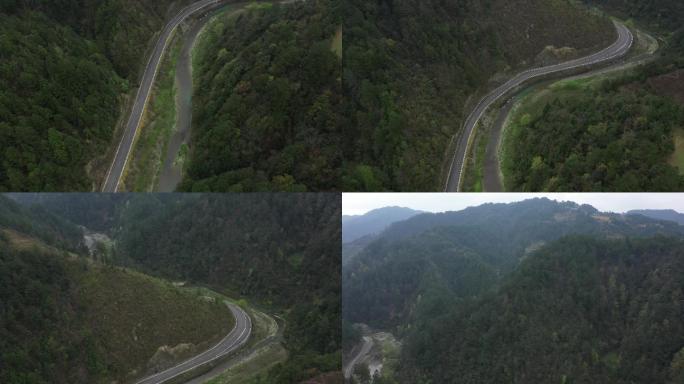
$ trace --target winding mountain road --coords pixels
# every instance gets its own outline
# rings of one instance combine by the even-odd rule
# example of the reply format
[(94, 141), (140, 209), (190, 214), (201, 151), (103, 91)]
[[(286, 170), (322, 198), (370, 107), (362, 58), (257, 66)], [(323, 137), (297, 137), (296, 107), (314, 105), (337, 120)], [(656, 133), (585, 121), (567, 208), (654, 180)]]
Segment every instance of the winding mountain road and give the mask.
[(353, 359), (349, 361), (346, 367), (344, 367), (344, 377), (346, 381), (350, 380), (353, 374), (355, 367), (362, 358), (367, 355), (373, 345), (372, 338), (368, 336), (363, 336), (363, 343), (357, 354), (355, 355)]
[(119, 186), (132, 150), (136, 135), (149, 100), (153, 85), (161, 63), (164, 52), (176, 28), (189, 17), (221, 3), (226, 0), (200, 0), (182, 9), (163, 29), (146, 66), (136, 97), (118, 147), (102, 187), (102, 192), (116, 192)]
[(571, 70), (575, 70), (590, 67), (597, 64), (611, 61), (626, 55), (632, 46), (634, 37), (630, 30), (622, 23), (614, 22), (618, 35), (616, 41), (608, 47), (594, 54), (554, 65), (529, 69), (518, 74), (482, 98), (467, 118), (464, 125), (462, 133), (458, 140), (445, 185), (445, 191), (450, 192), (460, 191), (468, 150), (472, 140), (474, 129), (488, 108), (505, 95), (525, 83), (540, 77)]
[(236, 305), (226, 302), (236, 320), (236, 324), (232, 331), (217, 344), (208, 350), (167, 370), (154, 374), (136, 382), (136, 384), (161, 384), (195, 369), (203, 365), (214, 361), (236, 351), (246, 343), (251, 335), (252, 327), (251, 319), (246, 312)]

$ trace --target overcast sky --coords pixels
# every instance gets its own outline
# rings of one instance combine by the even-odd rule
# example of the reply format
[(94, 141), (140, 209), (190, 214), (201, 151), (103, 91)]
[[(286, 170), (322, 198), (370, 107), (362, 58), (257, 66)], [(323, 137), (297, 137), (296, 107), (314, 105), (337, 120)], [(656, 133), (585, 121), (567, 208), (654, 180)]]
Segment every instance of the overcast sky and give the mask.
[(589, 204), (600, 210), (621, 213), (634, 209), (673, 209), (679, 212), (684, 212), (684, 193), (343, 193), (343, 215), (360, 215), (374, 209), (389, 206), (400, 206), (425, 211), (434, 212), (455, 211), (489, 202), (501, 202), (505, 203), (519, 201), (536, 197), (547, 197), (552, 200), (565, 201), (571, 201), (581, 204)]

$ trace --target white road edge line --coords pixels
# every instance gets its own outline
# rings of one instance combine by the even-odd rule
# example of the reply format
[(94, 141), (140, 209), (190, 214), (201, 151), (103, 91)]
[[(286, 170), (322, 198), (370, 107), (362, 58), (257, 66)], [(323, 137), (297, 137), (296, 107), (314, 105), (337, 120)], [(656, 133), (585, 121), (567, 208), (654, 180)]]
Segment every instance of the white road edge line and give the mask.
[[(611, 60), (624, 55), (632, 46), (634, 38), (633, 34), (623, 24), (614, 22), (618, 31), (618, 37), (616, 41), (606, 48), (589, 56), (550, 66), (530, 69), (519, 73), (505, 83), (484, 96), (472, 111), (477, 111), (483, 103), (487, 101), (490, 97), (494, 96), (490, 104), (496, 102), (499, 98), (511, 89), (506, 89), (512, 83), (518, 81), (520, 76), (530, 73), (544, 72), (541, 75), (547, 75), (556, 72), (570, 70)], [(476, 126), (487, 108), (484, 108), (477, 116), (473, 124), (473, 128), (468, 136), (466, 146), (458, 176), (457, 192), (461, 192), (462, 177), (475, 126)], [(627, 31), (629, 38), (629, 42), (626, 46), (624, 51), (620, 50), (611, 54), (605, 59), (596, 59), (592, 60), (587, 63), (581, 63), (582, 61), (596, 57), (609, 52), (619, 46), (622, 34)], [(458, 150), (458, 141), (456, 146), (446, 181), (444, 191), (447, 192)], [(468, 121), (473, 117), (469, 114), (464, 123), (464, 128), (468, 125)], [(535, 75), (514, 86), (517, 86), (536, 77), (541, 76)], [(505, 91), (501, 92), (502, 88)]]
[[(239, 313), (242, 315), (247, 325), (237, 338), (238, 344), (231, 345), (229, 348), (222, 353), (211, 359), (186, 369), (168, 378), (162, 380), (160, 383), (170, 380), (189, 371), (211, 362), (224, 356), (225, 354), (233, 351), (244, 345), (248, 339), (240, 340), (243, 336), (245, 332), (249, 331), (247, 335), (251, 334), (252, 323), (251, 319), (243, 309), (238, 306), (236, 306), (240, 311)], [(239, 323), (237, 320), (234, 329), (213, 347), (190, 359), (180, 363), (163, 371), (150, 376), (148, 376), (136, 382), (135, 384), (143, 383), (178, 367), (189, 363), (203, 356), (221, 346), (223, 342), (230, 338), (237, 329)]]

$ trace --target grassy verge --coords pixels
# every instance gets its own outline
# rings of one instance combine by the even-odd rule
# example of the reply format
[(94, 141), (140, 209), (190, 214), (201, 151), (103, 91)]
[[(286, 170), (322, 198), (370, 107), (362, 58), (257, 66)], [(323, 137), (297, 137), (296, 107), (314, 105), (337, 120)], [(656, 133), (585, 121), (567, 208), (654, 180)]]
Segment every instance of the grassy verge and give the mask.
[(670, 159), (669, 164), (678, 168), (680, 175), (684, 175), (684, 126), (674, 132), (674, 139), (675, 149)]
[(245, 9), (251, 10), (268, 9), (272, 8), (273, 4), (270, 2), (254, 2), (245, 6)]
[(186, 143), (182, 143), (175, 160), (174, 161), (174, 166), (181, 168), (179, 169), (184, 169), (187, 159), (189, 147)]
[(487, 144), (489, 137), (489, 125), (480, 122), (476, 128), (475, 137), (471, 153), (474, 152), (474, 156), (468, 156), (465, 171), (462, 188), (462, 191), (467, 192), (481, 192), (484, 190), (483, 181), (484, 174), (483, 170)]
[(261, 374), (265, 373), (277, 364), (286, 360), (288, 355), (287, 352), (280, 343), (272, 343), (256, 351), (252, 354), (250, 358), (240, 362), (223, 373), (207, 382), (207, 384), (241, 384), (250, 382)]
[(126, 172), (124, 180), (124, 191), (149, 192), (154, 190), (162, 167), (167, 148), (167, 144), (174, 130), (176, 121), (175, 86), (175, 68), (183, 43), (180, 34), (176, 32), (158, 73), (154, 88), (150, 97), (149, 104), (144, 116)]

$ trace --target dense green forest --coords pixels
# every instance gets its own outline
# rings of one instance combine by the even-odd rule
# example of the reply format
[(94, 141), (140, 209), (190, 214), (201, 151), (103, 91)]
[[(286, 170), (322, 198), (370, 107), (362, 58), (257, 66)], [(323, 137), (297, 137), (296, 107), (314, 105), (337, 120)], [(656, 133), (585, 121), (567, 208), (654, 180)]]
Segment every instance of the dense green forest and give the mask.
[[(205, 283), (288, 309), (286, 335), (286, 347), (295, 356), (287, 365), (277, 369), (275, 382), (286, 383), (307, 378), (306, 369), (338, 370), (340, 341), (339, 307), (340, 271), (340, 209), (339, 196), (335, 194), (301, 194), (297, 195), (241, 194), (235, 197), (224, 195), (203, 196), (187, 204), (180, 202), (173, 207), (166, 207), (155, 214), (156, 207), (145, 204), (134, 207), (135, 201), (131, 201), (128, 211), (119, 224), (123, 229), (117, 236), (120, 246), (118, 252), (143, 269), (162, 275)], [(329, 354), (326, 361), (319, 357), (324, 354)]]
[[(489, 204), (460, 211), (437, 214), (423, 214), (393, 225), (344, 266), (342, 299), (345, 320), (360, 322), (383, 329), (389, 329), (403, 325), (419, 310), (439, 309), (438, 301), (450, 296), (449, 301), (481, 294), (495, 285), (500, 277), (515, 269), (520, 259), (525, 257), (533, 250), (548, 242), (570, 234), (602, 234), (609, 236), (672, 234), (684, 234), (684, 230), (674, 223), (661, 222), (637, 215), (602, 214), (589, 206), (578, 206), (572, 203), (559, 203), (544, 199), (535, 199), (512, 204)], [(433, 304), (427, 292), (438, 293)]]
[(5, 195), (32, 209), (49, 211), (55, 217), (61, 218), (72, 223), (76, 223), (94, 231), (105, 232), (111, 235), (120, 214), (120, 209), (112, 209), (112, 207), (119, 207), (129, 200), (131, 195), (122, 193), (100, 194), (96, 199), (89, 193), (48, 194), (44, 193), (7, 193)]
[(646, 240), (598, 240), (588, 237), (572, 237), (562, 239), (538, 251), (525, 260), (496, 293), (453, 309), (439, 318), (434, 318), (424, 327), (411, 335), (403, 354), (404, 366), (415, 368), (402, 371), (407, 383), (450, 382), (455, 376), (463, 383), (503, 382), (518, 383), (679, 383), (683, 377), (684, 336), (684, 260), (681, 256), (684, 251), (682, 239), (655, 238)]
[[(126, 383), (155, 367), (146, 365), (159, 346), (192, 343), (205, 348), (225, 335), (232, 327), (232, 315), (221, 302), (210, 303), (193, 294), (181, 290), (166, 282), (132, 271), (98, 264), (87, 258), (84, 249), (75, 245), (82, 243), (82, 234), (75, 226), (36, 207), (27, 209), (0, 195), (0, 382), (12, 384), (74, 383), (108, 383), (114, 380)], [(176, 314), (169, 319), (168, 313)]]
[(676, 147), (676, 136), (680, 135), (684, 118), (684, 107), (678, 73), (684, 66), (684, 29), (680, 27), (684, 15), (684, 6), (681, 2), (665, 0), (642, 2), (623, 0), (615, 1), (587, 1), (608, 11), (634, 18), (641, 23), (665, 35), (664, 47), (654, 61), (616, 78), (605, 80), (594, 86), (589, 86), (575, 92), (569, 97), (561, 96), (551, 97), (539, 114), (523, 116), (512, 124), (506, 138), (504, 158), (502, 162), (506, 189), (524, 191), (678, 191), (684, 186), (683, 164), (671, 160)]
[(633, 18), (637, 20), (647, 22), (656, 27), (661, 29), (672, 30), (677, 29), (682, 27), (682, 18), (684, 18), (684, 3), (678, 0), (582, 0), (588, 4), (598, 6), (620, 15)]
[(262, 191), (269, 190), (292, 191), (339, 189), (343, 116), (341, 90), (341, 61), (335, 51), (336, 38), (341, 40), (339, 2), (328, 0), (312, 0), (281, 5), (277, 3), (253, 7), (244, 12), (222, 17), (211, 25), (196, 51), (195, 89), (193, 104), (193, 139), (187, 173), (179, 189), (187, 191)]
[[(287, 362), (272, 369), (267, 379), (269, 383), (289, 383), (298, 382), (324, 372), (339, 371), (341, 342), (340, 307), (340, 254), (341, 232), (339, 218), (341, 214), (340, 196), (336, 194), (282, 194), (255, 193), (251, 194), (174, 194), (78, 195), (66, 194), (50, 195), (20, 194), (11, 196), (25, 204), (36, 204), (45, 211), (62, 213), (78, 224), (93, 223), (100, 226), (117, 242), (113, 257), (113, 264), (125, 266), (158, 276), (208, 286), (234, 297), (242, 297), (276, 311), (282, 311), (286, 320), (285, 345), (290, 355)], [(82, 215), (83, 210), (90, 210), (93, 215)]]
[(482, 89), (494, 73), (532, 65), (534, 59), (547, 46), (572, 47), (581, 53), (610, 44), (615, 35), (612, 24), (605, 19), (591, 15), (563, 0), (468, 1), (414, 0), (382, 0), (378, 1), (350, 0), (346, 5), (344, 39), (344, 92), (348, 102), (347, 114), (351, 120), (345, 132), (344, 152), (345, 156), (342, 183), (343, 190), (434, 190), (441, 187), (447, 148), (452, 137), (461, 127), (465, 105), (471, 96)]
[(625, 87), (632, 79), (605, 83), (603, 87), (574, 97), (553, 100), (545, 106), (540, 116), (533, 118), (525, 114), (507, 137), (511, 149), (503, 162), (506, 190), (529, 191), (679, 191), (684, 187), (684, 178), (676, 167), (668, 164), (668, 160), (674, 150), (673, 136), (684, 120), (684, 108), (665, 97), (658, 96), (643, 89), (636, 90)]
[[(188, 342), (201, 343), (216, 342), (231, 329), (230, 313), (222, 303), (211, 304), (176, 289), (169, 283), (164, 284), (135, 273), (90, 265), (85, 259), (71, 260), (61, 255), (36, 249), (16, 250), (4, 238), (0, 240), (0, 278), (2, 282), (0, 309), (0, 381), (11, 384), (74, 383), (109, 383), (112, 379), (129, 380), (144, 373), (148, 368), (145, 364), (161, 345), (175, 345)], [(130, 329), (135, 329), (137, 340), (130, 339)], [(170, 320), (165, 313), (176, 313)]]
[(611, 382), (620, 383), (647, 382), (668, 383), (681, 375), (678, 351), (684, 347), (684, 326), (681, 303), (684, 286), (682, 253), (684, 229), (675, 223), (651, 219), (641, 215), (626, 215), (600, 212), (590, 206), (534, 199), (513, 204), (487, 204), (457, 212), (419, 215), (391, 226), (343, 267), (342, 299), (345, 349), (350, 349), (359, 336), (350, 323), (364, 323), (376, 329), (389, 331), (402, 339), (401, 360), (393, 377), (385, 377), (382, 382), (419, 383), (453, 382), (456, 377), (466, 383), (498, 382), (535, 383), (544, 382), (577, 383)]
[(50, 245), (68, 251), (80, 252), (84, 250), (82, 243), (82, 232), (77, 226), (66, 220), (50, 212), (42, 206), (35, 206), (28, 208), (24, 208), (11, 201), (8, 197), (0, 195), (0, 227), (10, 229), (37, 238)]
[(122, 102), (122, 95), (136, 83), (139, 69), (144, 62), (144, 53), (153, 34), (160, 29), (166, 19), (171, 0), (116, 0), (104, 1), (92, 0), (36, 1), (2, 0), (0, 6), (0, 138), (0, 191), (74, 191), (91, 190), (106, 166), (102, 157), (109, 147)]

